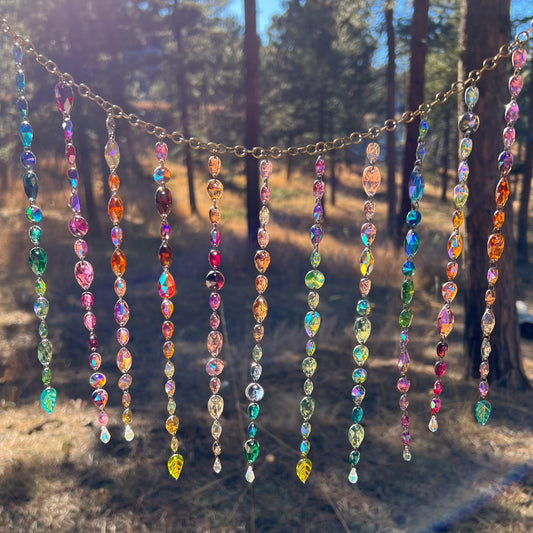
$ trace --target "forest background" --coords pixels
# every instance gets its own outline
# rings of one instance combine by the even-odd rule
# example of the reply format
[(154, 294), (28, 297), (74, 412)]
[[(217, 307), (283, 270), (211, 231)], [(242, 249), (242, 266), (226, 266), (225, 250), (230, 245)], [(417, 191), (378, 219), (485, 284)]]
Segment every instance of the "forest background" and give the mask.
[[(457, 166), (456, 101), (432, 109), (424, 172), (427, 189), (422, 205), (421, 250), (418, 264), (414, 335), (420, 335), (412, 366), (418, 390), (412, 394), (416, 459), (410, 466), (401, 461), (396, 358), (404, 227), (403, 182), (413, 166), (405, 149), (407, 132), (398, 127), (395, 148), (380, 139), (383, 154), (396, 156), (379, 201), (373, 312), (375, 361), (369, 367), (367, 431), (357, 488), (347, 486), (347, 429), (350, 423), (350, 364), (359, 257), (359, 225), (362, 221), (362, 190), (356, 179), (365, 164), (365, 142), (328, 153), (324, 261), (329, 256), (323, 326), (317, 343), (323, 344), (316, 385), (319, 401), (312, 439), (315, 469), (305, 488), (293, 479), (298, 445), (298, 410), (305, 293), (302, 280), (308, 266), (311, 185), (314, 157), (284, 157), (274, 161), (271, 282), (265, 347), (273, 354), (264, 367), (267, 396), (259, 423), (263, 463), (253, 490), (245, 484), (242, 445), (246, 404), (241, 390), (247, 382), (252, 322), (253, 285), (251, 268), (254, 246), (243, 246), (254, 232), (246, 190), (259, 190), (240, 158), (223, 156), (223, 256), (228, 283), (223, 294), (228, 335), (225, 346), (228, 378), (226, 467), (220, 479), (211, 480), (207, 376), (202, 373), (209, 312), (203, 281), (208, 242), (205, 152), (170, 145), (175, 203), (173, 218), (178, 291), (176, 318), (180, 362), (176, 376), (178, 405), (182, 410), (183, 447), (187, 465), (177, 485), (167, 478), (162, 373), (154, 364), (160, 356), (155, 264), (147, 262), (147, 250), (156, 258), (158, 223), (153, 205), (151, 138), (119, 120), (116, 133), (122, 156), (119, 170), (124, 200), (128, 290), (135, 344), (133, 400), (137, 436), (131, 445), (120, 442), (118, 421), (113, 441), (105, 448), (96, 440), (94, 408), (90, 405), (84, 331), (74, 284), (65, 289), (72, 268), (68, 256), (60, 121), (53, 97), (54, 79), (27, 57), (24, 62), (39, 171), (50, 262), (47, 273), (51, 303), (50, 328), (55, 329), (53, 371), (61, 398), (54, 415), (46, 420), (35, 403), (40, 379), (34, 348), (35, 332), (29, 271), (20, 276), (27, 255), (23, 215), (25, 199), (20, 184), (14, 76), (1, 75), (0, 172), (2, 231), (2, 304), (0, 369), (2, 377), (0, 527), (24, 532), (54, 526), (60, 530), (113, 531), (323, 531), (474, 531), (489, 521), (502, 531), (528, 531), (533, 522), (531, 391), (532, 363), (530, 341), (518, 337), (515, 295), (531, 302), (529, 191), (523, 186), (531, 179), (530, 90), (521, 93), (513, 183), (514, 201), (506, 221), (519, 243), (507, 245), (503, 259), (508, 276), (499, 281), (504, 314), (497, 314), (495, 337), (506, 344), (496, 350), (491, 395), (500, 409), (482, 431), (471, 418), (479, 353), (479, 309), (471, 313), (468, 294), (479, 300), (485, 289), (467, 276), (458, 278), (466, 300), (466, 313), (455, 303), (458, 324), (450, 341), (449, 398), (437, 440), (426, 430), (440, 290), (451, 211), (451, 194)], [(467, 26), (467, 15), (477, 2), (386, 2), (317, 0), (284, 2), (261, 39), (258, 54), (259, 146), (300, 146), (364, 131), (411, 108), (409, 67), (417, 39), (424, 44), (421, 104), (456, 81), (460, 42), (478, 43), (479, 60), (471, 44), (465, 49), (475, 68), (532, 21), (525, 2), (504, 2), (493, 3), (508, 13), (506, 27), (497, 8), (476, 12), (484, 27), (499, 26), (501, 34), (486, 35)], [(1, 10), (16, 31), (30, 38), (38, 50), (103, 97), (150, 122), (190, 137), (248, 147), (246, 112), (245, 29), (221, 1), (0, 1)], [(82, 188), (82, 207), (91, 225), (89, 243), (98, 277), (94, 289), (106, 318), (98, 325), (106, 353), (113, 354), (112, 283), (108, 256), (107, 182), (105, 114), (76, 94), (73, 116)], [(503, 128), (501, 105), (489, 97), (505, 88), (508, 66), (485, 74), (487, 107), (496, 124), (480, 121), (496, 142), (488, 158), (496, 173), (501, 141), (493, 132)], [(387, 12), (391, 15), (396, 69), (392, 108), (385, 41)], [(8, 38), (0, 59), (3, 73), (15, 72)], [(487, 234), (472, 236), (484, 250), (491, 222), (481, 221)], [(485, 267), (475, 267), (483, 285)], [(525, 87), (531, 86), (528, 68), (524, 71)], [(273, 420), (269, 412), (290, 413)], [(476, 256), (474, 241), (467, 253)]]

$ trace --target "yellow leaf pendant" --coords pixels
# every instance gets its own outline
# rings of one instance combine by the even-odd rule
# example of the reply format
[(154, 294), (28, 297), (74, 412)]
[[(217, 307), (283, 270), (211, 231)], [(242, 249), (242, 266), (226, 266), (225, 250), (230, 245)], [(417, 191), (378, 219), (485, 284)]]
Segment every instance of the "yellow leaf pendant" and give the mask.
[(306, 458), (303, 458), (298, 461), (296, 468), (296, 472), (301, 482), (305, 484), (311, 472), (312, 468), (312, 463), (310, 459)]
[(173, 454), (168, 461), (168, 470), (170, 474), (174, 479), (178, 479), (182, 470), (183, 464), (183, 457), (179, 454)]

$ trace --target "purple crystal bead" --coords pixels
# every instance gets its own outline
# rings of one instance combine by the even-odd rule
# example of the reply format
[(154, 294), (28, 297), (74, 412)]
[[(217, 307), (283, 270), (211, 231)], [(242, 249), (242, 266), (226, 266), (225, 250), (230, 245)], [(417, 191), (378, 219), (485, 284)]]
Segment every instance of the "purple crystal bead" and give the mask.
[(78, 184), (78, 173), (76, 168), (69, 168), (67, 172), (67, 177), (72, 188), (77, 188)]
[(158, 141), (155, 146), (155, 154), (158, 160), (161, 161), (165, 161), (168, 155), (168, 148), (167, 144), (161, 141)]
[(513, 156), (509, 151), (504, 151), (500, 153), (498, 160), (498, 165), (499, 169), (502, 174), (507, 174), (511, 170), (513, 163)]
[(515, 96), (515, 97), (519, 95), (523, 87), (523, 81), (521, 75), (514, 75), (509, 78), (509, 91), (511, 95), (511, 96)]
[(90, 292), (83, 292), (81, 296), (81, 302), (84, 309), (89, 310), (93, 307), (94, 303), (94, 297), (92, 293)]
[(73, 98), (73, 92), (72, 87), (60, 82), (55, 86), (55, 96), (59, 111), (65, 115), (69, 115), (72, 108)]
[(114, 226), (111, 230), (111, 240), (113, 244), (115, 247), (119, 247), (122, 243), (123, 239), (123, 232), (122, 228), (118, 226)]
[(507, 123), (511, 122), (512, 123), (516, 122), (519, 116), (519, 109), (518, 105), (515, 101), (511, 101), (506, 105), (505, 112), (505, 119)]
[(219, 308), (221, 301), (221, 297), (219, 293), (212, 292), (210, 296), (209, 303), (212, 310), (215, 311)]
[(114, 309), (114, 316), (115, 320), (120, 327), (125, 326), (129, 320), (130, 312), (129, 307), (125, 300), (119, 299), (116, 303)]
[(21, 154), (21, 161), (22, 165), (25, 169), (30, 170), (34, 169), (36, 164), (36, 158), (32, 151), (26, 150)]
[(313, 187), (313, 191), (315, 198), (319, 200), (323, 197), (325, 190), (325, 185), (323, 181), (321, 180), (315, 180)]
[(316, 162), (315, 167), (316, 172), (317, 176), (323, 176), (326, 167), (324, 159), (321, 157), (319, 157)]
[(527, 54), (525, 49), (521, 47), (519, 47), (513, 52), (512, 59), (512, 63), (514, 68), (519, 69), (523, 68), (526, 63), (527, 59)]
[(73, 192), (70, 197), (69, 200), (68, 205), (74, 212), (79, 213), (80, 211), (80, 202), (79, 197), (77, 193)]
[(511, 147), (515, 140), (515, 128), (513, 127), (506, 127), (503, 131), (503, 143), (505, 148), (507, 149)]

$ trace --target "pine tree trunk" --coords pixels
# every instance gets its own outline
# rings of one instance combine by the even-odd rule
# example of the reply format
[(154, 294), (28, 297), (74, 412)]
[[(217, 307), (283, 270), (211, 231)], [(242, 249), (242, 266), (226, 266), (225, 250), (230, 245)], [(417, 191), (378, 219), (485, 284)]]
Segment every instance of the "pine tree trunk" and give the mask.
[[(388, 207), (387, 220), (387, 235), (391, 238), (393, 237), (396, 225), (396, 181), (395, 177), (396, 165), (395, 142), (395, 131), (390, 131), (386, 133), (386, 156), (387, 178), (387, 203)], [(388, 63), (387, 66), (387, 117), (395, 117), (395, 94), (396, 90), (395, 75), (395, 39), (393, 21), (393, 9), (387, 9), (385, 13), (387, 33)]]
[[(428, 0), (414, 0), (412, 25), (411, 26), (411, 54), (408, 93), (408, 110), (416, 111), (424, 98), (425, 58), (426, 60), (428, 28), (429, 23), (428, 16), (429, 4)], [(419, 121), (415, 120), (407, 125), (406, 139), (404, 149), (402, 181), (402, 195), (397, 227), (398, 239), (402, 236), (406, 214), (410, 209), (409, 180), (416, 158), (416, 149), (417, 145)]]
[[(245, 73), (246, 110), (246, 144), (248, 148), (259, 146), (260, 125), (259, 120), (259, 41), (256, 29), (256, 7), (255, 0), (244, 0), (245, 20), (244, 51)], [(248, 239), (251, 244), (255, 243), (259, 226), (259, 199), (258, 195), (259, 187), (258, 160), (249, 154), (246, 158), (246, 175)]]
[[(465, 348), (467, 373), (479, 378), (481, 336), (480, 321), (485, 309), (484, 295), (487, 288), (486, 272), (488, 268), (487, 239), (493, 228), (492, 218), (495, 207), (494, 191), (499, 178), (497, 159), (502, 147), (501, 133), (505, 125), (503, 110), (510, 97), (507, 88), (509, 65), (509, 59), (479, 81), (480, 99), (474, 110), (480, 116), (480, 128), (472, 135), (473, 151), (468, 161), (470, 169), (468, 181), (469, 190), (468, 213), (466, 219), (466, 247), (464, 251), (466, 263), (464, 295), (465, 309)], [(505, 239), (505, 250), (498, 263), (499, 277), (496, 285), (497, 297), (493, 309), (496, 319), (496, 324), (490, 338), (491, 347), (489, 380), (503, 386), (525, 389), (528, 385), (520, 360), (515, 288), (514, 263), (515, 247), (512, 229), (512, 193), (505, 207), (506, 219), (502, 229)], [(460, 51), (465, 78), (470, 71), (480, 68), (484, 58), (495, 54), (501, 45), (509, 40), (510, 32), (510, 0), (487, 0), (481, 3), (476, 0), (463, 0)]]

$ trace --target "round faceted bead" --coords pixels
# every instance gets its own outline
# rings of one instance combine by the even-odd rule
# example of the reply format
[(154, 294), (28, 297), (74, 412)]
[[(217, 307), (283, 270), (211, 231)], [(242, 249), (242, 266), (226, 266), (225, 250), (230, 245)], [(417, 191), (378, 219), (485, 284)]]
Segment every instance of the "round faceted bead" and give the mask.
[(160, 215), (166, 215), (170, 214), (172, 206), (172, 196), (170, 190), (163, 186), (157, 189), (155, 199), (156, 205)]
[(39, 223), (42, 219), (42, 212), (40, 208), (38, 206), (34, 205), (30, 205), (26, 210), (26, 216), (29, 222), (36, 224)]
[(317, 270), (312, 270), (307, 273), (305, 277), (305, 284), (307, 288), (313, 290), (320, 289), (323, 285), (325, 281), (325, 277), (323, 273)]
[(356, 310), (359, 315), (364, 316), (368, 315), (370, 313), (371, 309), (371, 305), (369, 300), (364, 299), (358, 301), (356, 306)]
[(93, 392), (92, 397), (93, 404), (99, 409), (103, 409), (107, 403), (108, 397), (108, 396), (107, 392), (103, 389), (98, 389)]
[(398, 379), (397, 386), (398, 391), (402, 393), (407, 393), (410, 388), (410, 381), (407, 377), (403, 376)]
[(91, 375), (89, 382), (92, 387), (96, 389), (101, 388), (105, 385), (106, 381), (105, 377), (102, 373), (96, 372)]
[(165, 391), (168, 396), (173, 396), (175, 392), (175, 383), (173, 380), (169, 379), (165, 384)]
[(211, 200), (219, 200), (223, 193), (223, 186), (222, 182), (217, 179), (213, 178), (208, 181), (207, 188), (207, 192)]
[(373, 197), (377, 191), (381, 183), (381, 172), (378, 167), (374, 166), (369, 166), (364, 169), (362, 177), (362, 181), (365, 192), (369, 197)]
[(160, 185), (164, 186), (170, 180), (171, 176), (170, 170), (164, 166), (160, 166), (155, 169), (153, 173), (153, 177), (154, 181)]
[(36, 158), (32, 151), (28, 151), (30, 150), (26, 150), (22, 152), (21, 157), (21, 163), (24, 168), (28, 170), (35, 168), (36, 162)]
[(206, 371), (208, 375), (212, 377), (221, 374), (223, 370), (224, 366), (224, 362), (220, 359), (216, 358), (211, 358), (206, 365)]
[(173, 255), (171, 247), (169, 246), (167, 242), (165, 242), (160, 246), (159, 251), (159, 261), (161, 265), (163, 268), (168, 267), (169, 267), (172, 261)]
[(264, 391), (263, 387), (259, 384), (254, 382), (249, 384), (246, 388), (245, 391), (246, 398), (251, 402), (257, 402), (263, 399), (264, 395)]
[(407, 213), (406, 217), (406, 221), (408, 225), (412, 228), (416, 227), (421, 221), (421, 215), (419, 211), (416, 210), (412, 210)]
[(87, 233), (89, 229), (87, 221), (82, 217), (76, 214), (69, 222), (69, 230), (71, 234), (75, 237), (84, 237)]
[(472, 112), (468, 111), (462, 115), (459, 119), (458, 126), (461, 132), (465, 133), (469, 132), (473, 132), (477, 131), (480, 122), (478, 115)]
[(362, 385), (358, 384), (353, 387), (352, 392), (352, 399), (358, 406), (364, 399), (366, 394), (366, 390), (365, 389)]
[(37, 318), (42, 320), (46, 318), (48, 314), (49, 310), (49, 303), (47, 299), (40, 295), (34, 303), (34, 312)]
[(358, 367), (353, 371), (352, 376), (353, 381), (358, 384), (363, 383), (365, 382), (367, 375), (367, 371), (363, 368), (362, 367)]

